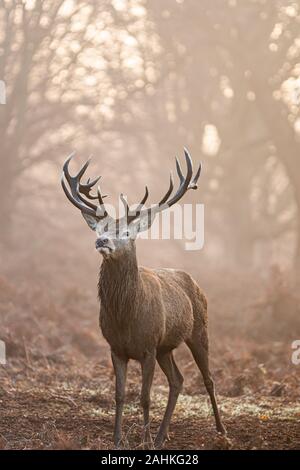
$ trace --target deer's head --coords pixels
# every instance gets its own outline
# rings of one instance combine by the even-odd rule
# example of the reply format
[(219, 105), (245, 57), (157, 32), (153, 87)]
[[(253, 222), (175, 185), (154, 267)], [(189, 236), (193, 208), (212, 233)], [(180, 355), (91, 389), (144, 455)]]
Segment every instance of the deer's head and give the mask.
[[(81, 180), (91, 160), (87, 161), (80, 170), (77, 175), (71, 176), (69, 172), (69, 164), (73, 154), (67, 159), (63, 167), (63, 172), (61, 181), (64, 192), (72, 204), (80, 210), (89, 227), (96, 232), (97, 237), (96, 244), (96, 249), (105, 257), (111, 256), (115, 257), (127, 250), (131, 249), (138, 234), (139, 233), (149, 228), (153, 222), (156, 214), (170, 207), (174, 204), (178, 202), (189, 189), (197, 189), (197, 184), (201, 171), (201, 162), (195, 175), (193, 177), (193, 171), (192, 160), (187, 150), (184, 149), (187, 171), (184, 177), (179, 162), (176, 157), (176, 168), (179, 179), (179, 185), (177, 190), (172, 197), (174, 186), (172, 175), (170, 173), (170, 179), (169, 188), (159, 203), (149, 208), (144, 207), (149, 195), (148, 189), (146, 185), (144, 197), (134, 210), (130, 208), (123, 194), (119, 195), (125, 210), (125, 214), (122, 218), (115, 219), (108, 214), (104, 204), (104, 198), (107, 196), (102, 196), (100, 188), (98, 185), (96, 195), (91, 195), (91, 189), (99, 182), (100, 177), (93, 180), (88, 179), (86, 183), (82, 183)], [(96, 205), (93, 200), (98, 200)], [(69, 187), (67, 189), (66, 181)]]

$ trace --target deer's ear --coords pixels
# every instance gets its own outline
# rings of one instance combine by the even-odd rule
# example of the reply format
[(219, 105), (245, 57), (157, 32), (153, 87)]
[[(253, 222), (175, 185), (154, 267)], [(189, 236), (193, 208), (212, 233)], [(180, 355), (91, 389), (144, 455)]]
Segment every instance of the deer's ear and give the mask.
[(90, 215), (86, 214), (82, 212), (82, 215), (90, 228), (94, 231), (96, 230), (98, 221), (96, 218)]

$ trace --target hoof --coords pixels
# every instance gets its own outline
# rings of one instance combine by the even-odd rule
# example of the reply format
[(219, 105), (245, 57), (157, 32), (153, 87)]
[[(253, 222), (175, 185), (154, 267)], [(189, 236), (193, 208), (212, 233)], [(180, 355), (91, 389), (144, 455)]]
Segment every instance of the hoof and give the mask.
[(150, 437), (144, 438), (143, 443), (143, 449), (146, 450), (153, 450), (155, 448), (154, 445), (153, 441), (151, 437), (152, 436), (148, 436)]
[(122, 438), (120, 437), (114, 437), (114, 445), (117, 450), (120, 450), (122, 447)]
[(157, 436), (154, 442), (154, 448), (159, 450), (160, 449), (161, 449), (165, 441), (166, 437), (158, 436)]
[(223, 424), (221, 424), (217, 426), (217, 432), (224, 436), (228, 435), (227, 434), (227, 431)]
[(146, 450), (153, 450), (154, 448), (154, 446), (150, 430), (150, 428), (149, 424), (144, 427), (143, 436), (143, 448)]

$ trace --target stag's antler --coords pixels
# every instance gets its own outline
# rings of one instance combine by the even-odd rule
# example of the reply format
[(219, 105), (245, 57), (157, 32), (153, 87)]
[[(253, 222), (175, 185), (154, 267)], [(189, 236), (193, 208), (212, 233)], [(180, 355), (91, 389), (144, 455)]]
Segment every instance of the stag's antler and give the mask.
[(176, 168), (179, 179), (179, 186), (174, 196), (169, 199), (173, 191), (174, 185), (172, 173), (170, 175), (170, 181), (168, 190), (159, 203), (147, 209), (141, 210), (148, 196), (148, 190), (146, 186), (146, 193), (138, 208), (134, 214), (131, 214), (127, 203), (121, 194), (121, 198), (126, 210), (128, 222), (128, 224), (137, 219), (148, 216), (152, 220), (158, 212), (160, 212), (172, 206), (180, 200), (188, 190), (193, 189), (193, 190), (197, 189), (197, 184), (202, 168), (201, 161), (194, 177), (193, 176), (193, 166), (191, 157), (187, 149), (184, 147), (184, 151), (187, 168), (187, 173), (185, 177), (183, 174), (178, 160), (176, 157)]
[[(108, 215), (105, 208), (103, 201), (104, 196), (101, 195), (100, 187), (98, 185), (96, 197), (89, 193), (99, 180), (100, 177), (95, 178), (93, 181), (87, 180), (87, 183), (84, 184), (80, 182), (82, 177), (84, 174), (90, 163), (90, 159), (83, 165), (77, 175), (71, 176), (69, 172), (69, 164), (74, 155), (73, 152), (65, 162), (63, 166), (63, 173), (61, 183), (64, 191), (67, 197), (74, 206), (80, 209), (83, 214), (89, 215), (94, 217), (99, 221)], [(96, 205), (89, 200), (99, 199), (99, 206)], [(67, 188), (64, 177), (68, 183), (71, 193)], [(81, 195), (85, 195), (88, 200)]]
[[(184, 149), (187, 171), (186, 176), (183, 175), (178, 159), (176, 157), (176, 168), (179, 179), (179, 186), (175, 194), (170, 198), (174, 188), (174, 184), (172, 174), (170, 174), (170, 181), (168, 190), (159, 203), (147, 209), (143, 209), (149, 195), (148, 186), (145, 187), (145, 193), (141, 201), (138, 205), (135, 211), (131, 211), (129, 206), (123, 194), (119, 195), (124, 206), (128, 225), (135, 220), (140, 219), (144, 217), (148, 217), (149, 222), (152, 221), (156, 214), (170, 207), (179, 201), (189, 189), (197, 190), (197, 184), (201, 171), (201, 162), (194, 177), (193, 176), (193, 167), (191, 157), (187, 149)], [(103, 200), (99, 186), (97, 189), (97, 195), (91, 195), (90, 192), (99, 180), (100, 176), (91, 181), (89, 178), (85, 184), (81, 183), (81, 179), (89, 165), (90, 159), (85, 163), (76, 176), (71, 176), (69, 172), (69, 164), (74, 155), (72, 153), (63, 166), (62, 186), (66, 195), (71, 202), (85, 214), (95, 217), (99, 221), (108, 216)], [(99, 205), (96, 205), (90, 201), (98, 199)], [(68, 183), (71, 192), (67, 189), (64, 178)]]

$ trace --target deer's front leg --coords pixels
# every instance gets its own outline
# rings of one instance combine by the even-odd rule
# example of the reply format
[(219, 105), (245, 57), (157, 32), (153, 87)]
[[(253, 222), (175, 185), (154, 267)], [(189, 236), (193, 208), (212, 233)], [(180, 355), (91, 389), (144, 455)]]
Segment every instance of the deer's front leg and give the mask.
[(149, 418), (150, 404), (150, 392), (154, 374), (156, 359), (156, 352), (147, 353), (141, 362), (142, 372), (142, 380), (141, 401), (141, 405), (143, 409), (144, 421), (144, 440), (146, 447), (152, 446), (152, 442), (150, 430), (150, 422)]
[(115, 392), (116, 410), (115, 418), (114, 439), (114, 443), (116, 447), (119, 447), (122, 439), (122, 415), (124, 403), (125, 395), (125, 390), (127, 370), (127, 365), (128, 361), (118, 356), (112, 351), (111, 355), (115, 373), (116, 379), (116, 388)]

